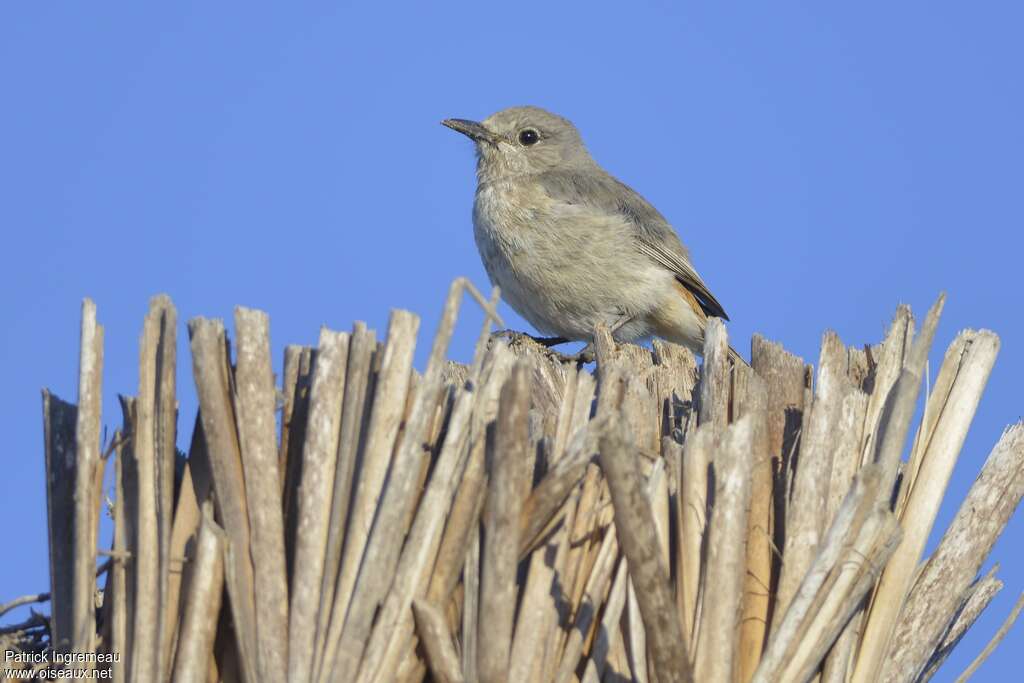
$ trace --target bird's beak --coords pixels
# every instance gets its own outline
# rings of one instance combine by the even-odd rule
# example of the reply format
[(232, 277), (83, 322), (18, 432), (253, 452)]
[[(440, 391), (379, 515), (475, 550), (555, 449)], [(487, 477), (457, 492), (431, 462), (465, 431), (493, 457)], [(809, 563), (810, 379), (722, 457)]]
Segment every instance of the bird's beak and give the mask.
[(442, 120), (441, 124), (465, 135), (476, 142), (487, 142), (493, 144), (497, 144), (497, 136), (480, 123), (475, 121), (453, 118)]

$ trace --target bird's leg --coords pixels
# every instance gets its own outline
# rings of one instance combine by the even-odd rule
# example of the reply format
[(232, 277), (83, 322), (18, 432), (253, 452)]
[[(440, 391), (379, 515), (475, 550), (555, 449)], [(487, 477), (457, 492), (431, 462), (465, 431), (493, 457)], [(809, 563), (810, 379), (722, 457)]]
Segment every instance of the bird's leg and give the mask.
[[(562, 337), (538, 337), (522, 332), (507, 329), (491, 333), (491, 339), (502, 338), (506, 339), (511, 343), (518, 338), (527, 338), (538, 344), (548, 348), (569, 342), (569, 339)], [(572, 354), (566, 354), (553, 350), (547, 352), (562, 363), (573, 363), (582, 365), (596, 361), (596, 356), (593, 342), (588, 342), (579, 352)], [(609, 330), (613, 334), (634, 319), (631, 314), (622, 312), (618, 316), (610, 326)]]
[(498, 330), (491, 332), (490, 337), (491, 339), (510, 338), (517, 334), (521, 334), (509, 329), (505, 329), (503, 330)]
[[(575, 354), (569, 355), (559, 354), (560, 358), (565, 362), (573, 362), (582, 365), (596, 361), (596, 355), (593, 342), (588, 342), (585, 347)], [(613, 334), (633, 319), (633, 316), (627, 313), (621, 313), (615, 321), (610, 327), (610, 333)]]
[(524, 332), (520, 332), (509, 329), (494, 331), (491, 335), (491, 339), (501, 338), (508, 339), (510, 342), (517, 338), (527, 338), (540, 345), (546, 347), (554, 346), (566, 343), (571, 341), (563, 337), (537, 337)]
[[(564, 354), (552, 352), (560, 360), (564, 363), (575, 363), (578, 365), (583, 365), (594, 362), (596, 358), (595, 348), (593, 342), (588, 342), (581, 350), (574, 354)], [(620, 313), (616, 320), (612, 324), (608, 330), (613, 334), (633, 319), (633, 316), (627, 313)]]
[(557, 336), (555, 337), (535, 337), (528, 335), (535, 342), (541, 345), (549, 348), (553, 346), (564, 344), (569, 342), (570, 340), (564, 337)]
[(595, 361), (596, 357), (593, 343), (589, 342), (581, 350), (574, 354), (559, 354), (560, 360), (565, 363), (575, 363), (578, 365), (584, 365)]
[(618, 318), (611, 325), (609, 330), (612, 335), (625, 325), (633, 320), (633, 315), (624, 312), (619, 314)]

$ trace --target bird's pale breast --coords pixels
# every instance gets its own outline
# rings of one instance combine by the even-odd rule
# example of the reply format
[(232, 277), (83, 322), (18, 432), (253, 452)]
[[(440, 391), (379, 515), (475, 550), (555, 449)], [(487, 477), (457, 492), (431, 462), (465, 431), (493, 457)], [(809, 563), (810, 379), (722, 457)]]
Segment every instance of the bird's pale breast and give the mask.
[(598, 321), (612, 325), (624, 315), (631, 320), (615, 335), (621, 339), (635, 339), (651, 335), (650, 313), (658, 308), (672, 290), (673, 276), (639, 252), (621, 215), (603, 213), (588, 207), (552, 200), (537, 183), (511, 181), (484, 183), (478, 187), (474, 209), (475, 238), (486, 269), (492, 281), (499, 286), (506, 301), (540, 331), (573, 339), (589, 339)]

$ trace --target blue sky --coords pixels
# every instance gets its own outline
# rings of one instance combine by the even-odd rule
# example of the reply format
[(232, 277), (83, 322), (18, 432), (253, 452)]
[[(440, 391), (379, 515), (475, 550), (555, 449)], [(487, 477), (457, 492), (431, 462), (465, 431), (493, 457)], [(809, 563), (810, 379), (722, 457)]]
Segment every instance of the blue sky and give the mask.
[[(184, 320), (199, 315), (229, 318), (236, 303), (268, 311), (277, 364), (287, 343), (314, 343), (321, 323), (345, 330), (358, 318), (383, 331), (390, 306), (421, 314), (424, 336), (433, 333), (447, 285), (458, 274), (487, 285), (471, 236), (473, 159), (469, 142), (437, 124), (444, 117), (480, 118), (509, 105), (538, 104), (575, 120), (596, 159), (661, 209), (691, 248), (698, 268), (731, 316), (730, 335), (744, 353), (755, 330), (815, 362), (822, 331), (833, 327), (850, 345), (879, 340), (898, 302), (909, 302), (920, 315), (943, 288), (950, 294), (932, 364), (961, 327), (988, 327), (1001, 334), (1002, 351), (957, 468), (937, 528), (946, 524), (1003, 427), (1020, 418), (1024, 351), (1020, 272), (1024, 101), (1022, 9), (1018, 3), (862, 3), (841, 6), (777, 3), (733, 7), (675, 3), (450, 3), (437, 7), (408, 3), (4, 3), (0, 9), (3, 252), (0, 351), (5, 379), (0, 405), (5, 443), (0, 511), (6, 547), (19, 550), (0, 567), (0, 600), (47, 588), (40, 387), (74, 401), (80, 299), (93, 296), (106, 331), (104, 424), (118, 426), (117, 393), (135, 393), (138, 338), (149, 295), (167, 292)], [(953, 680), (997, 628), (1024, 585), (1024, 521), (1017, 518), (994, 551), (1007, 586), (953, 657), (941, 680)], [(980, 680), (1001, 680), (1011, 672), (1024, 630), (1017, 628), (981, 671)], [(195, 407), (190, 365), (182, 364), (179, 445), (186, 446)], [(467, 358), (479, 317), (469, 313), (454, 345), (455, 356)]]

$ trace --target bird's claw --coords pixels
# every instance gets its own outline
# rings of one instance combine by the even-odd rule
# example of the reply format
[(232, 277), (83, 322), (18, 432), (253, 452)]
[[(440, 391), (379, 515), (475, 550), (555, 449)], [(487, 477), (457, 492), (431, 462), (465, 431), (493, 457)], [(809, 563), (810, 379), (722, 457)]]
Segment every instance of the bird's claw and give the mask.
[(504, 329), (495, 331), (490, 334), (490, 339), (499, 339), (506, 338), (510, 340), (516, 335), (521, 334), (510, 329)]
[(549, 355), (554, 358), (565, 364), (575, 364), (579, 366), (594, 362), (596, 358), (592, 344), (588, 344), (578, 352), (573, 354), (564, 354), (560, 352), (552, 350), (547, 351)]
[(494, 331), (490, 336), (490, 340), (505, 339), (510, 346), (514, 346), (518, 342), (528, 340), (545, 348), (544, 352), (550, 357), (562, 363), (581, 365), (594, 362), (595, 356), (592, 344), (589, 344), (577, 353), (567, 354), (555, 350), (551, 347), (571, 341), (563, 337), (535, 337), (529, 334), (509, 329)]
[(490, 335), (491, 339), (506, 339), (511, 343), (518, 339), (528, 339), (535, 343), (545, 347), (549, 347), (566, 343), (570, 340), (563, 337), (537, 337), (530, 334), (509, 329), (495, 331)]

